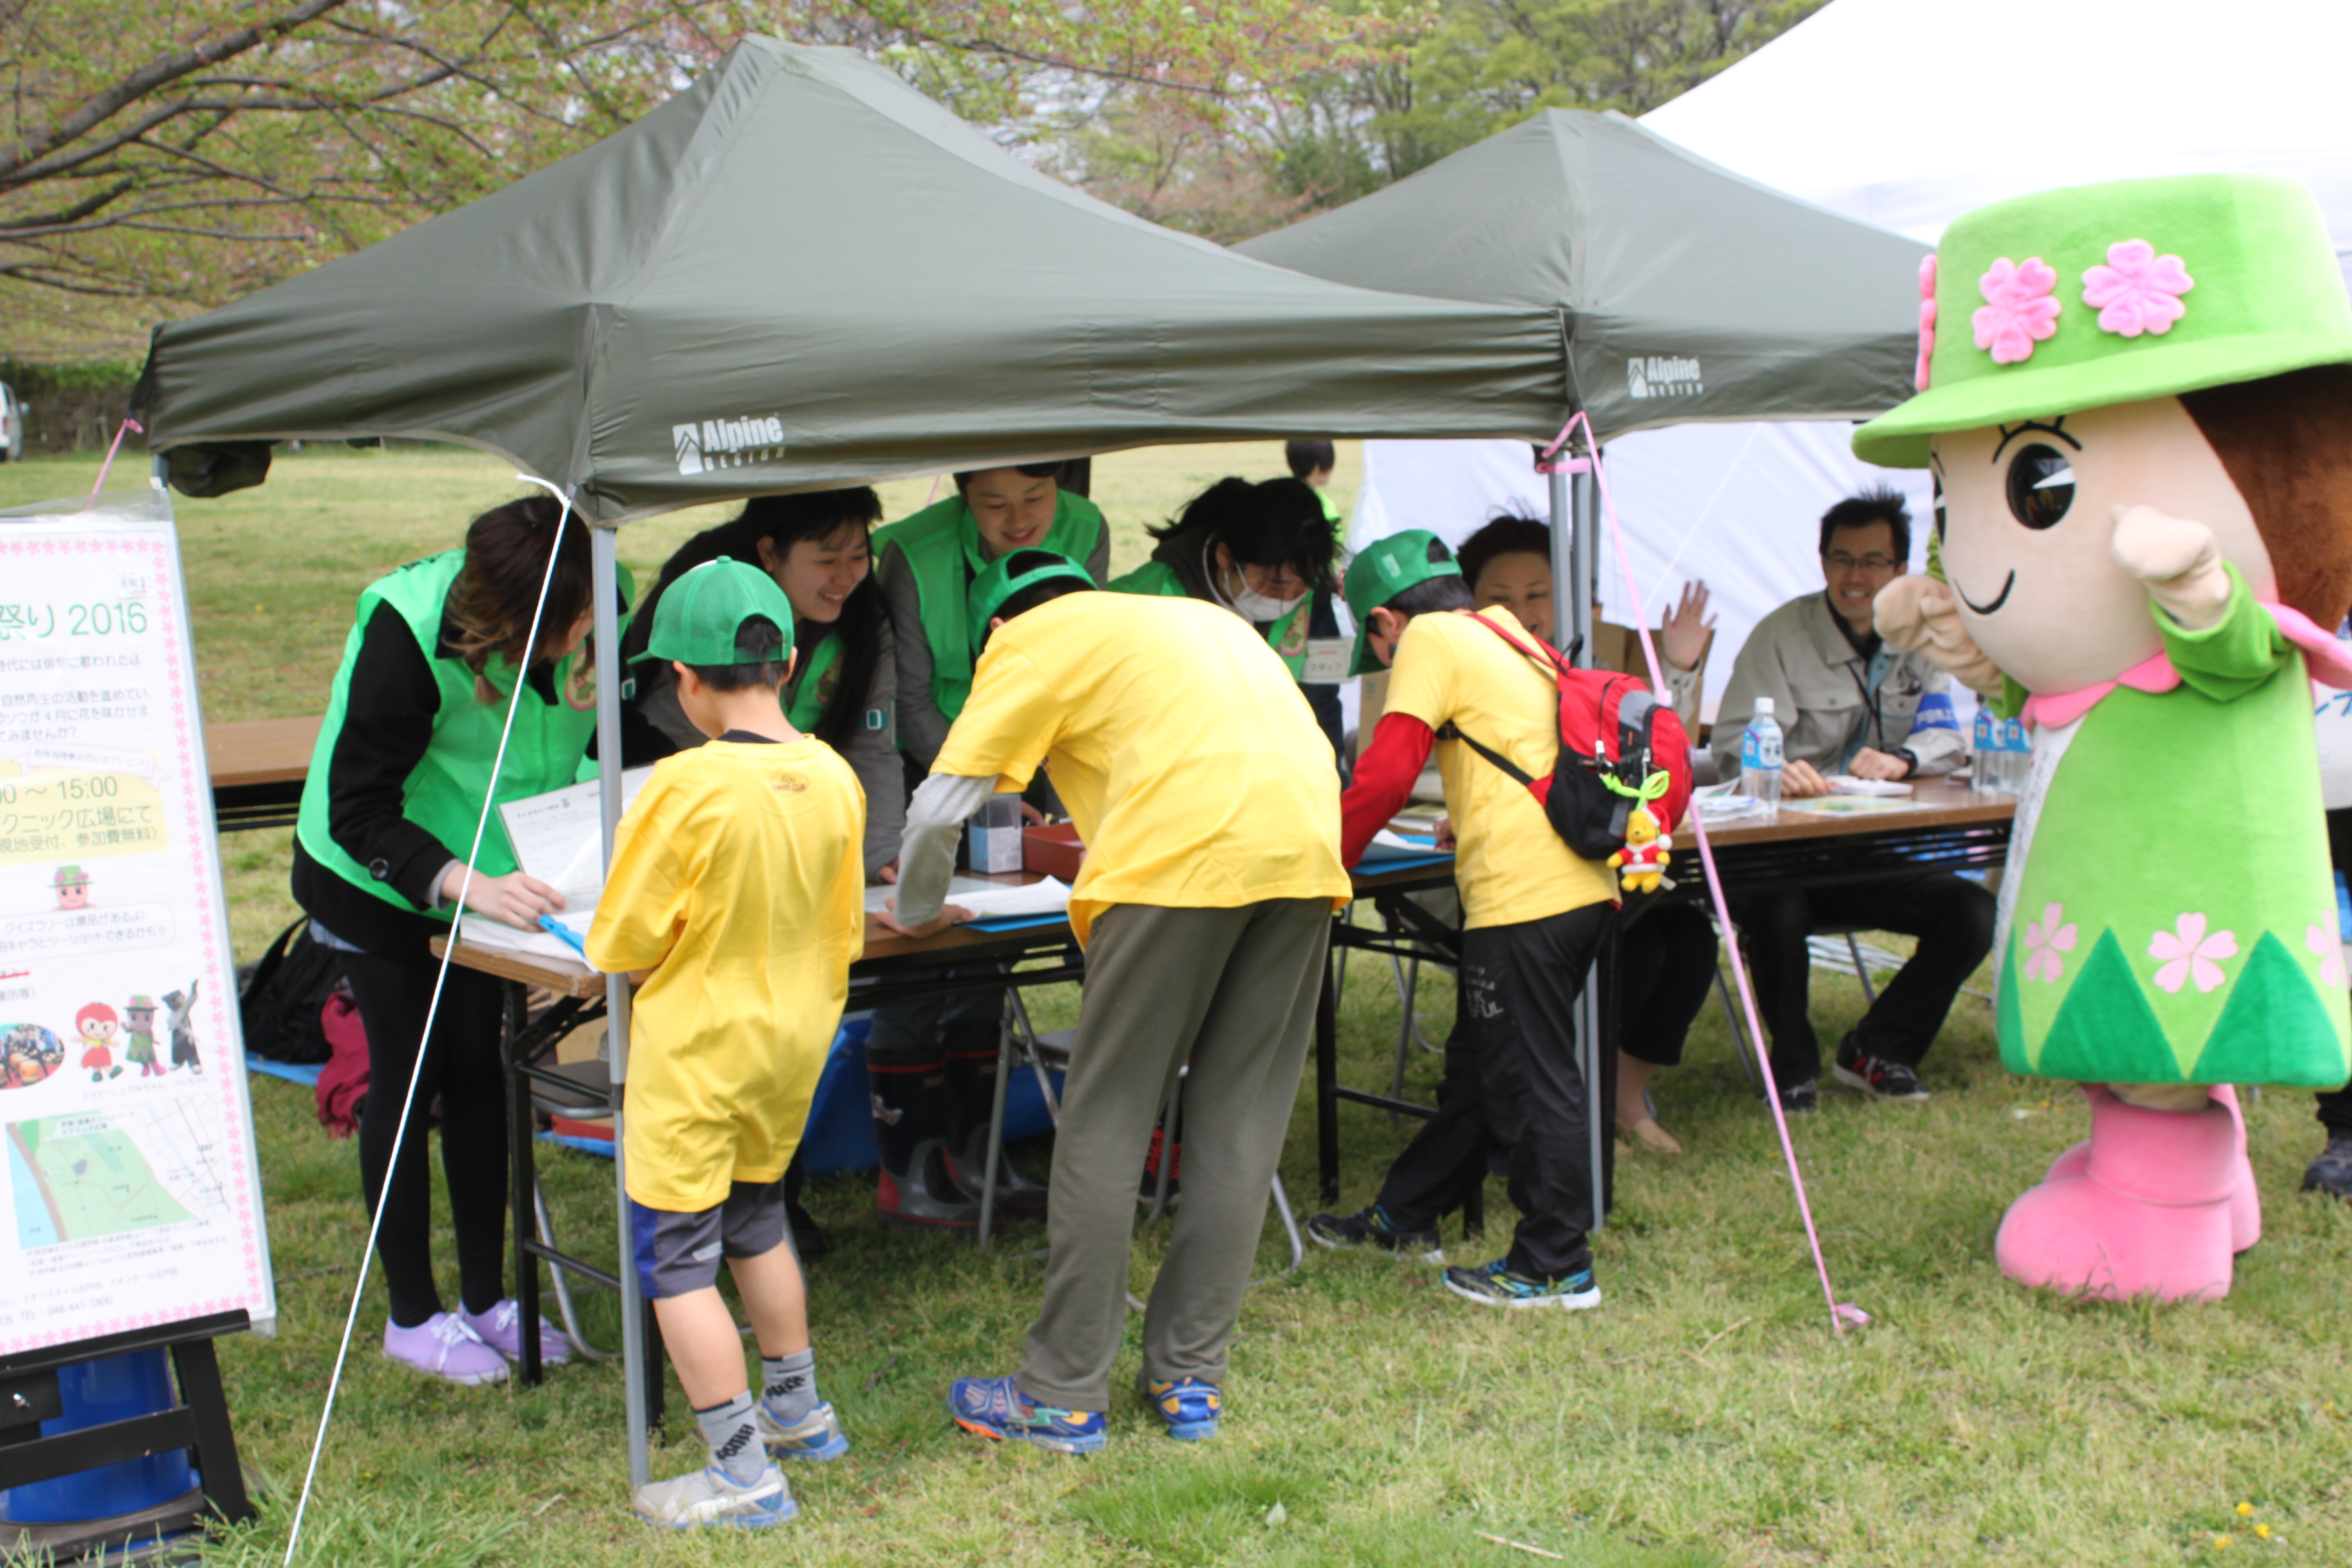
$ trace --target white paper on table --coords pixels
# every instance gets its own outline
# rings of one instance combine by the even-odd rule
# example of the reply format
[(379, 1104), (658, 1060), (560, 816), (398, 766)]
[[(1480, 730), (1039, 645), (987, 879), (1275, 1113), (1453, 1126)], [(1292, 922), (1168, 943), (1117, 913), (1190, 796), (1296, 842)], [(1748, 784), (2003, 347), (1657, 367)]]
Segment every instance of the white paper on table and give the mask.
[[(563, 892), (566, 912), (593, 909), (603, 889), (601, 781), (592, 780), (499, 805), (499, 816), (520, 869)], [(626, 811), (652, 772), (651, 766), (625, 770), (622, 776), (622, 808)]]
[(1914, 794), (1913, 785), (1907, 783), (1894, 781), (1870, 780), (1844, 773), (1828, 776), (1824, 781), (1832, 795), (1874, 797), (1907, 797)]
[[(988, 879), (956, 874), (951, 877), (945, 902), (969, 908), (966, 896), (984, 891), (1001, 889), (1003, 885)], [(885, 912), (899, 892), (896, 884), (875, 884), (865, 889), (864, 908), (868, 914)]]
[(1383, 827), (1377, 832), (1361, 857), (1361, 863), (1423, 856), (1444, 852), (1436, 849), (1433, 838), (1417, 841)]
[[(468, 912), (463, 924), (461, 938), (467, 946), (488, 948), (583, 965), (586, 963), (582, 952), (546, 930), (525, 931), (488, 916)], [(592, 908), (566, 911), (553, 918), (584, 941), (594, 912)]]
[(1737, 793), (1737, 779), (1695, 790), (1692, 796), (1692, 806), (1705, 822), (1717, 822), (1737, 820), (1747, 816), (1769, 815), (1771, 809), (1753, 795)]

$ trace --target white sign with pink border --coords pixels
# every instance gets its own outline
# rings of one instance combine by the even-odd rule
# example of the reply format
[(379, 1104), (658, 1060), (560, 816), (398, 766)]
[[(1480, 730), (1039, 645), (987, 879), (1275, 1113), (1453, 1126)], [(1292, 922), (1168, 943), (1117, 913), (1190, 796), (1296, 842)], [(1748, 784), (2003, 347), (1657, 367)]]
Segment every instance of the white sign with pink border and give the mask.
[(167, 494), (153, 489), (0, 514), (0, 1355), (242, 1310), (266, 1326), (275, 1308), (184, 586)]

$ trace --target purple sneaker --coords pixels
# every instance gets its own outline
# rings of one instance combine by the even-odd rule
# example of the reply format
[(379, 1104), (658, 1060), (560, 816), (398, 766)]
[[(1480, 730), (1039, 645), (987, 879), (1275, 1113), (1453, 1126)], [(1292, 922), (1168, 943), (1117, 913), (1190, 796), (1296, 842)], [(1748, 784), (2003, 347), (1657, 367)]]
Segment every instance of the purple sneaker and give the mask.
[(387, 1322), (383, 1347), (386, 1357), (454, 1384), (471, 1386), (501, 1383), (509, 1376), (506, 1362), (456, 1314), (437, 1312), (423, 1324), (405, 1329)]
[[(488, 1312), (478, 1315), (467, 1310), (461, 1313), (462, 1321), (478, 1340), (509, 1362), (520, 1362), (520, 1307), (509, 1298), (498, 1302)], [(573, 1349), (567, 1336), (542, 1319), (540, 1327), (540, 1358), (543, 1366), (563, 1365), (571, 1360)]]

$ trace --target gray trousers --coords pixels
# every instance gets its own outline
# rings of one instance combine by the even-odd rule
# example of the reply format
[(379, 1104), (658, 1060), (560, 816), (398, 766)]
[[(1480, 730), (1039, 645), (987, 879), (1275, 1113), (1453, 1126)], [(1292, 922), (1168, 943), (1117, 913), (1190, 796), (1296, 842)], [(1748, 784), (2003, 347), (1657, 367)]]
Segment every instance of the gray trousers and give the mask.
[(1332, 911), (1328, 900), (1280, 900), (1217, 910), (1118, 904), (1092, 925), (1082, 1006), (1053, 1163), (1043, 1308), (1028, 1331), (1018, 1386), (1033, 1403), (1084, 1410), (1108, 1409), (1110, 1372), (1123, 1334), (1138, 1187), (1154, 1122), (1185, 1063), (1181, 1196), (1169, 1250), (1151, 1291), (1144, 1324), (1143, 1378), (1225, 1380), (1226, 1353), (1256, 1250), (1313, 1025)]

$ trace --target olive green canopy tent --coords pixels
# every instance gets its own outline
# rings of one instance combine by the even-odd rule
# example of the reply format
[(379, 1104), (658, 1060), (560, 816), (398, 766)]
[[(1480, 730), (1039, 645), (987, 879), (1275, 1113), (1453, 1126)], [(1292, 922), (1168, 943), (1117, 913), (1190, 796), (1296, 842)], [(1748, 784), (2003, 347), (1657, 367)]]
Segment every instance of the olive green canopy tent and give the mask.
[(1645, 428), (1696, 421), (1868, 417), (1911, 394), (1924, 246), (1779, 193), (1706, 161), (1618, 114), (1549, 110), (1362, 199), (1244, 243), (1241, 253), (1334, 281), (1447, 299), (1556, 307), (1568, 321), (1575, 396), (1603, 439)]
[(1549, 435), (1564, 417), (1568, 394), (1559, 321), (1552, 310), (1396, 298), (1286, 272), (1134, 218), (1041, 174), (858, 53), (750, 38), (679, 95), (601, 143), (488, 196), (299, 278), (158, 331), (136, 403), (156, 447), (298, 437), (413, 437), (457, 440), (501, 453), (563, 489), (593, 521), (725, 498), (1164, 443), (1310, 434)]
[[(205, 495), (258, 481), (275, 439), (398, 437), (455, 440), (501, 454), (559, 490), (593, 524), (599, 738), (606, 858), (621, 805), (614, 524), (672, 506), (1157, 444), (1307, 434), (1549, 437), (1569, 412), (1563, 335), (1555, 310), (1389, 296), (1288, 272), (1133, 218), (1040, 174), (857, 53), (751, 38), (682, 93), (606, 141), (501, 191), (299, 278), (157, 332), (133, 406), (177, 486)], [(633, 1269), (621, 1268), (633, 1486), (646, 1477), (644, 1339)], [(628, 991), (617, 975), (607, 990), (613, 1082), (626, 1076)]]

